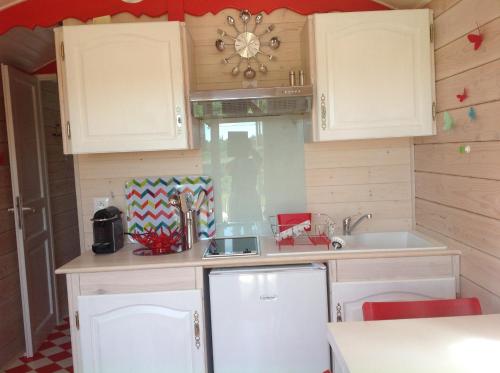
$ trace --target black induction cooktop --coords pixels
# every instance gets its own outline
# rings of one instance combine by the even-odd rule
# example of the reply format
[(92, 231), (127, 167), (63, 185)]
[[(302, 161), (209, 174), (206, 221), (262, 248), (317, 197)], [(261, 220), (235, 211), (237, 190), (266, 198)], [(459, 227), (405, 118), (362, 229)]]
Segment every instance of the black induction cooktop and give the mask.
[(211, 241), (203, 256), (204, 259), (226, 257), (259, 255), (259, 246), (257, 237), (233, 237), (229, 238), (218, 238), (211, 240)]

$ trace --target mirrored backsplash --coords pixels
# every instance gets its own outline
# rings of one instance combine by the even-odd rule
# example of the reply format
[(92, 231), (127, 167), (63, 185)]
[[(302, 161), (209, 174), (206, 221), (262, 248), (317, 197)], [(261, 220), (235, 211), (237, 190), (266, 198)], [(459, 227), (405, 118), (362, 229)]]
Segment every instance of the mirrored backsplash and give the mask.
[(202, 149), (203, 173), (213, 177), (215, 192), (215, 207), (217, 236), (270, 235), (271, 231), (269, 217), (279, 213), (302, 212), (306, 210), (303, 121), (300, 117), (281, 117), (274, 117), (216, 120), (205, 121), (202, 127)]

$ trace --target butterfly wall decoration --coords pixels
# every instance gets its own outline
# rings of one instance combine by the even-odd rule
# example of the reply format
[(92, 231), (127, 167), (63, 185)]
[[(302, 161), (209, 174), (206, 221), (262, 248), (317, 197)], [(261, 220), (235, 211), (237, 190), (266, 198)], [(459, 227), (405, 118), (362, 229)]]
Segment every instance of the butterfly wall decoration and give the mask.
[(474, 50), (475, 50), (479, 49), (483, 41), (483, 38), (482, 34), (471, 34), (467, 35), (468, 40), (474, 45)]
[(467, 35), (467, 40), (468, 38), (469, 42), (473, 44), (474, 48), (474, 50), (478, 50), (480, 47), (484, 39), (484, 37), (482, 33), (480, 32), (479, 27), (477, 24), (477, 32), (476, 34), (472, 34), (472, 33)]
[(459, 102), (463, 102), (464, 100), (468, 98), (467, 89), (466, 91), (465, 87), (462, 94), (457, 94), (456, 96), (459, 101)]
[(477, 115), (476, 111), (474, 107), (470, 107), (468, 112), (468, 116), (470, 121), (475, 121), (477, 119)]

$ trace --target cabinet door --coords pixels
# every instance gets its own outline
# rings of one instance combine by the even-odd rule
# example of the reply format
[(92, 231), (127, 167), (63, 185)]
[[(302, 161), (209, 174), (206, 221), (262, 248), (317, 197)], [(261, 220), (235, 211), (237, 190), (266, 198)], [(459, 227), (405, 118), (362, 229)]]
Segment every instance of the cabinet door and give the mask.
[(433, 14), (428, 10), (364, 12), (319, 14), (314, 16), (316, 63), (316, 100), (317, 120), (314, 137), (318, 141), (429, 135), (435, 134), (434, 115), (434, 90), (433, 47), (431, 41), (430, 23)]
[(205, 372), (205, 354), (201, 324), (202, 298), (200, 289), (186, 291), (86, 296), (78, 296), (78, 302), (80, 329), (81, 355), (83, 373), (106, 373), (113, 372), (128, 373), (147, 372), (151, 373), (178, 372)]
[(455, 281), (454, 277), (442, 278), (411, 280), (389, 281), (335, 282), (331, 284), (331, 302), (332, 322), (347, 321), (363, 321), (362, 308), (363, 303), (369, 301), (403, 301), (433, 299), (451, 299), (456, 297)]
[(185, 122), (186, 117), (183, 78), (181, 31), (179, 22), (154, 22), (150, 23), (137, 23), (71, 26), (63, 27), (58, 31), (63, 44), (59, 46), (58, 61), (65, 106), (62, 110), (67, 144), (65, 148), (76, 154), (83, 153), (145, 151), (188, 148), (188, 140)]

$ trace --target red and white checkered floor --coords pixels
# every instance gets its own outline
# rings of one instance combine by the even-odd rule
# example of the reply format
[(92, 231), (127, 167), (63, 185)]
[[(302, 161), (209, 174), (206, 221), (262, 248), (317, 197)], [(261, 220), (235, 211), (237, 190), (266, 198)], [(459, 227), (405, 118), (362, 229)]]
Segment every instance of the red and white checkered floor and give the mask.
[(69, 326), (67, 318), (63, 324), (56, 326), (55, 330), (49, 335), (32, 358), (20, 357), (10, 364), (5, 371), (5, 373), (26, 373), (30, 372), (47, 373), (62, 373), (73, 372), (73, 366)]

